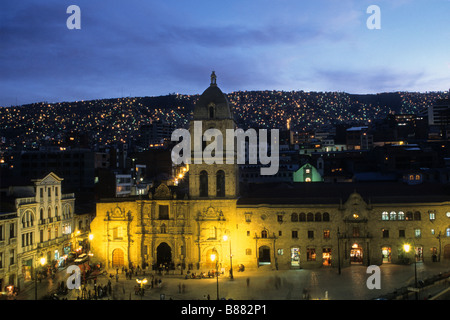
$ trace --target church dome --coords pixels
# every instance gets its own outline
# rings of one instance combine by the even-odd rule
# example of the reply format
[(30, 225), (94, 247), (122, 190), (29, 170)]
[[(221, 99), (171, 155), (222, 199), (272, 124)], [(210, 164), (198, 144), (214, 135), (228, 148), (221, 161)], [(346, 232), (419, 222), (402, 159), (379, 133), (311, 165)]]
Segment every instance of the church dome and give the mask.
[(211, 83), (209, 87), (203, 92), (196, 104), (194, 110), (194, 120), (221, 119), (232, 119), (232, 115), (230, 107), (228, 100), (225, 95), (217, 85), (215, 72), (213, 71), (211, 75)]

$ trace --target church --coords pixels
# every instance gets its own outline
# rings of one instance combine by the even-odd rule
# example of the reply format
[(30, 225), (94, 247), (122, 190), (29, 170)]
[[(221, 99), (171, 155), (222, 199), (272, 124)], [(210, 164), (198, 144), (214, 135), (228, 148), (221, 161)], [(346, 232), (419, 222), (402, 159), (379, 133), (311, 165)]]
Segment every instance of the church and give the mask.
[[(189, 166), (187, 192), (163, 183), (144, 196), (98, 200), (95, 219), (91, 223), (91, 232), (94, 236), (91, 244), (95, 257), (109, 268), (136, 266), (152, 269), (163, 265), (182, 272), (187, 270), (206, 271), (217, 268), (227, 272), (231, 269), (236, 272), (241, 265), (248, 269), (277, 270), (308, 268), (339, 268), (354, 265), (379, 265), (385, 263), (410, 263), (415, 260), (425, 263), (450, 263), (450, 193), (444, 184), (430, 184), (410, 185), (392, 182), (362, 183), (329, 183), (321, 182), (265, 183), (241, 186), (239, 180), (239, 164), (229, 164), (225, 161), (221, 164), (195, 160), (197, 155), (192, 151), (192, 162)], [(214, 128), (224, 133), (228, 129), (237, 129), (229, 101), (217, 84), (217, 78), (213, 71), (210, 85), (199, 98), (194, 109), (193, 121), (201, 121), (203, 130)], [(195, 130), (191, 122), (190, 131)]]

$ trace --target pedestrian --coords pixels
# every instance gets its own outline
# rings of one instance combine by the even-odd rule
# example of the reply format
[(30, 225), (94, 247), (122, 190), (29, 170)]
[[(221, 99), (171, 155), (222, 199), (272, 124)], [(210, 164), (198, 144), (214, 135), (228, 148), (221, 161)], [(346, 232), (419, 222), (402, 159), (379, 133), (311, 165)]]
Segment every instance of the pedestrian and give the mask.
[(249, 287), (250, 279), (248, 276), (246, 280), (247, 287)]
[(185, 293), (185, 284), (182, 284), (182, 293)]
[(207, 296), (207, 300), (210, 300), (210, 295), (208, 294)]
[(178, 286), (179, 293), (181, 293), (181, 283), (179, 283)]
[(119, 278), (118, 274), (116, 274), (116, 282), (118, 282), (118, 278)]

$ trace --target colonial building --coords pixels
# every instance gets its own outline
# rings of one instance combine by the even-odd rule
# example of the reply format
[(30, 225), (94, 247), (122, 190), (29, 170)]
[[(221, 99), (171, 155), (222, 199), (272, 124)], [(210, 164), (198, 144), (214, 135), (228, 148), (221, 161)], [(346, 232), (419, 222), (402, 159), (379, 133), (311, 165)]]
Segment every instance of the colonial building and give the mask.
[(36, 268), (40, 267), (39, 260), (44, 257), (47, 265), (52, 264), (57, 265), (63, 262), (64, 258), (73, 249), (74, 239), (72, 235), (74, 228), (74, 209), (75, 199), (74, 194), (63, 194), (61, 188), (62, 179), (53, 173), (51, 173), (41, 179), (33, 180), (35, 186), (12, 186), (2, 192), (2, 209), (0, 228), (0, 273), (3, 286), (17, 286), (22, 288), (28, 282), (34, 280)]
[[(241, 264), (248, 268), (285, 269), (294, 268), (343, 267), (355, 264), (407, 263), (416, 259), (428, 263), (440, 263), (450, 260), (450, 193), (444, 185), (438, 184), (411, 185), (399, 183), (386, 182), (369, 184), (312, 182), (306, 183), (251, 184), (239, 189), (238, 164), (207, 164), (203, 158), (201, 164), (193, 160), (200, 155), (193, 152), (188, 174), (189, 190), (183, 190), (163, 183), (149, 192), (149, 196), (103, 199), (97, 203), (96, 217), (91, 224), (91, 231), (94, 235), (92, 246), (95, 256), (109, 267), (131, 266), (154, 267), (164, 264), (181, 270), (185, 268), (206, 270), (214, 268), (218, 260), (220, 268), (228, 270), (232, 264), (234, 270)], [(226, 97), (218, 87), (213, 72), (210, 85), (200, 97), (195, 108), (193, 120), (201, 122), (203, 131), (218, 128), (226, 138), (225, 129), (236, 129), (230, 107)], [(405, 243), (414, 248), (411, 253), (404, 250)], [(197, 133), (193, 121), (190, 128), (191, 134)], [(209, 145), (204, 143), (202, 151)], [(212, 253), (217, 260), (211, 260)]]

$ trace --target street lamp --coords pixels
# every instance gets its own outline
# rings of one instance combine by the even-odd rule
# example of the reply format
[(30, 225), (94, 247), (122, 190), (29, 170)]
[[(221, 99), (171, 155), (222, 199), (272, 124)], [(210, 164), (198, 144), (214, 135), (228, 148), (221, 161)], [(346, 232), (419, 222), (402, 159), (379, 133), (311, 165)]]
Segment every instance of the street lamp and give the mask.
[[(417, 283), (417, 263), (416, 252), (414, 252), (414, 267), (415, 283), (415, 287), (416, 289), (418, 288)], [(410, 249), (411, 251), (411, 246), (408, 244), (404, 244), (403, 248), (406, 253), (409, 253)], [(419, 292), (415, 291), (415, 296), (417, 301), (418, 299), (418, 293)]]
[[(234, 279), (233, 276), (232, 259), (231, 244), (231, 237), (230, 239), (230, 243), (229, 241), (230, 247), (230, 279), (232, 280)], [(224, 235), (223, 238), (224, 241), (227, 241), (229, 239), (227, 235)]]
[(144, 289), (143, 288), (144, 286), (147, 282), (147, 278), (140, 279), (138, 278), (137, 277), (136, 282), (140, 285), (140, 289), (141, 299), (142, 301), (142, 297), (144, 293)]
[(88, 237), (89, 241), (89, 252), (91, 249), (91, 241), (93, 240), (94, 236), (92, 233), (91, 234), (90, 233)]
[[(37, 267), (35, 267), (35, 300), (37, 300)], [(46, 262), (46, 260), (43, 256), (39, 261), (41, 266), (44, 266)]]
[(216, 261), (216, 269), (217, 285), (217, 300), (219, 300), (219, 287), (218, 276), (219, 278), (218, 269), (218, 259), (217, 261), (216, 256), (215, 254), (211, 254), (210, 258), (212, 262)]

